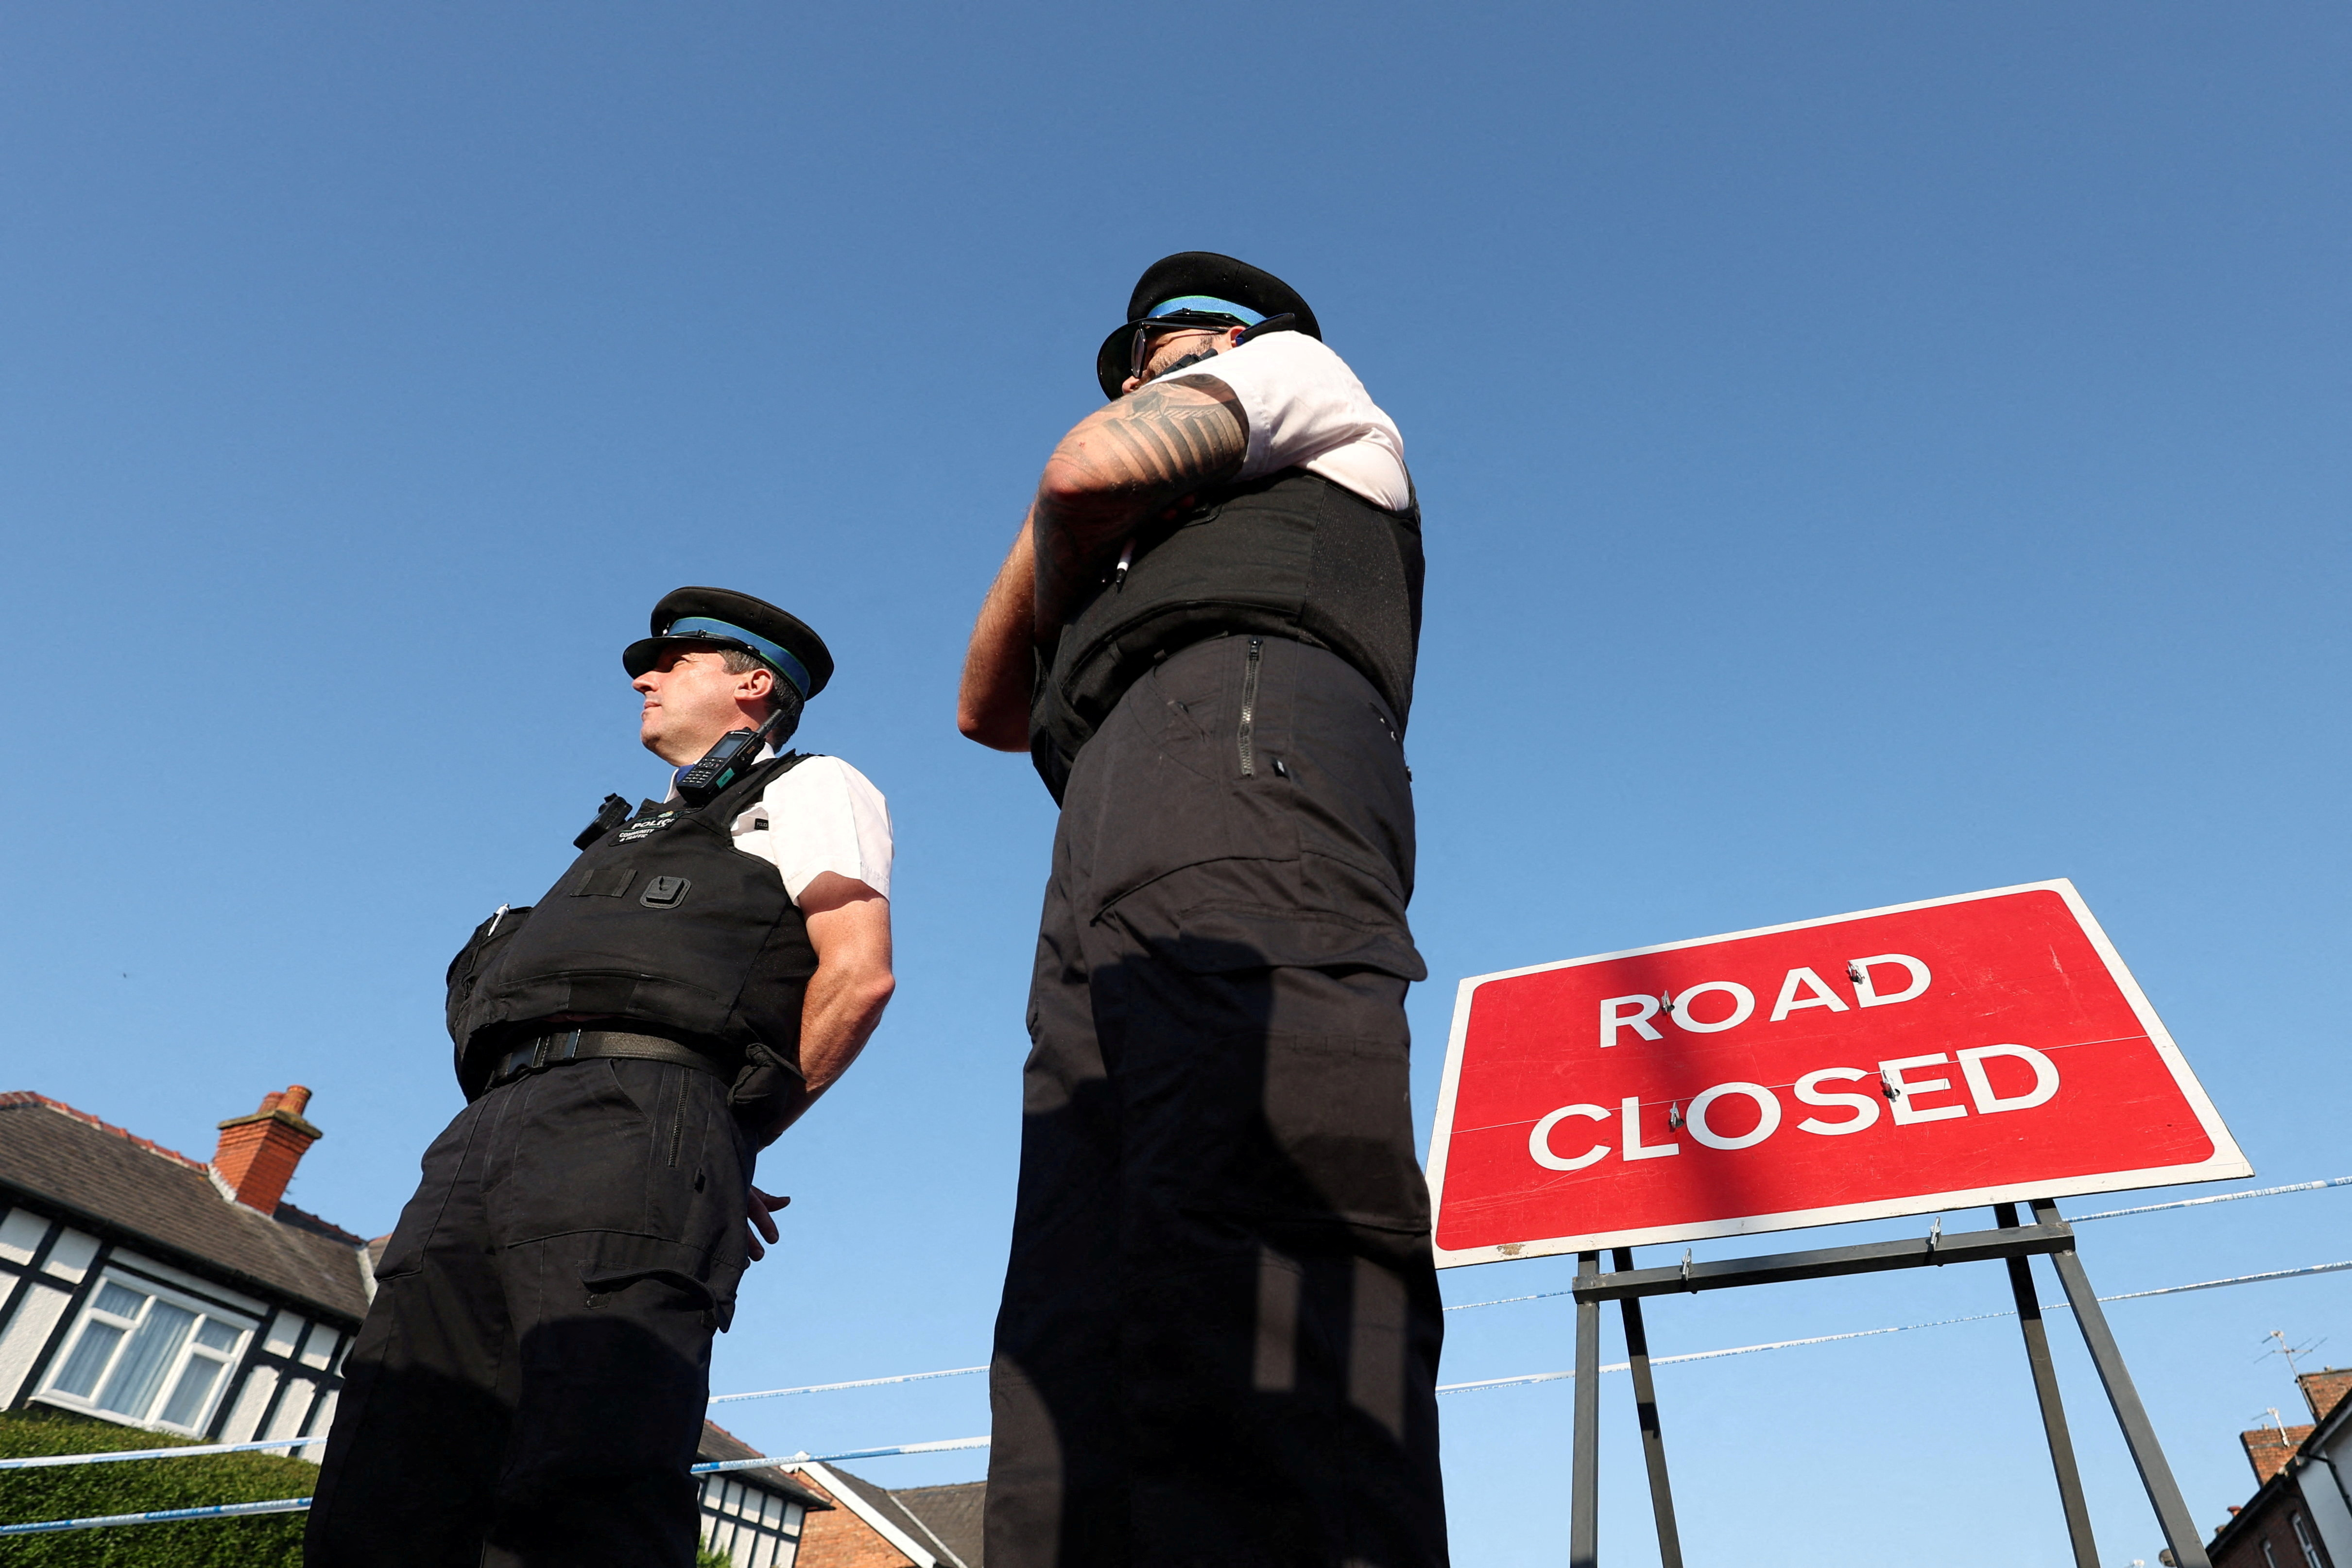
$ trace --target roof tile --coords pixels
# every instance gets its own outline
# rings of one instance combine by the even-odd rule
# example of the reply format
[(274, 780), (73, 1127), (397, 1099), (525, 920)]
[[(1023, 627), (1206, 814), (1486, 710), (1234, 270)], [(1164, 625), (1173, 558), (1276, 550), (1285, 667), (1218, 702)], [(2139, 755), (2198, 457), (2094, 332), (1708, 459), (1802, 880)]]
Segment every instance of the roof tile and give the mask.
[(56, 1100), (27, 1091), (0, 1094), (0, 1184), (36, 1203), (47, 1199), (134, 1239), (134, 1245), (201, 1271), (224, 1271), (354, 1323), (365, 1314), (368, 1299), (360, 1239), (288, 1204), (268, 1216), (228, 1199), (215, 1187), (206, 1165)]

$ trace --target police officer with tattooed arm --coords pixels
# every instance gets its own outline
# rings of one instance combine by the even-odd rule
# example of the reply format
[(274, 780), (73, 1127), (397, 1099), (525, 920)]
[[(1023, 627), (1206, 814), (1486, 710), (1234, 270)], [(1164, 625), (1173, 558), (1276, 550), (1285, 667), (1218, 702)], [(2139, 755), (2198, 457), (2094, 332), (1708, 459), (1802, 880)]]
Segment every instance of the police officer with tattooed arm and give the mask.
[(1062, 437), (975, 627), (961, 680), (960, 728), (985, 746), (1027, 751), (1061, 808), (1030, 994), (1024, 1138), (1010, 1264), (996, 1330), (985, 1552), (991, 1568), (1432, 1568), (1447, 1559), (1434, 1400), (1441, 1313), (1408, 1099), (1407, 984), (1426, 976), (1405, 920), (1414, 857), (1413, 809), (1402, 746), (1417, 650), (1423, 566), (1420, 518), (1397, 427), (1322, 338), (1313, 310), (1279, 279), (1224, 256), (1187, 252), (1150, 268), (1096, 363), (1108, 405)]
[(890, 824), (883, 797), (846, 763), (783, 750), (803, 710), (834, 673), (825, 644), (796, 617), (746, 594), (687, 587), (667, 595), (622, 661), (642, 699), (640, 741), (676, 769), (667, 797), (633, 809), (616, 795), (575, 842), (583, 852), (538, 904), (486, 920), (450, 967), (449, 1019), (467, 1107), (425, 1153), (422, 1182), (375, 1267), (376, 1293), (350, 1359), (307, 1531), (310, 1568), (690, 1568), (697, 1550), (698, 1490), (689, 1472), (703, 1423), (712, 1334), (730, 1324), (740, 1270), (778, 1237), (772, 1199), (751, 1185), (754, 1159), (851, 1065), (891, 995)]

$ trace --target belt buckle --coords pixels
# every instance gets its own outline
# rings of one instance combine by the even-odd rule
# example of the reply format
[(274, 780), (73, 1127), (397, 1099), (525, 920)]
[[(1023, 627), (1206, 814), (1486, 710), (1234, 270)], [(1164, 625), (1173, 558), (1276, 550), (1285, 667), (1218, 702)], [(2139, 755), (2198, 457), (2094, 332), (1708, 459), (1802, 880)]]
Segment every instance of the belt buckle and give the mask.
[(493, 1079), (493, 1083), (505, 1083), (553, 1064), (575, 1059), (583, 1031), (574, 1028), (561, 1034), (539, 1036), (509, 1050), (501, 1058)]

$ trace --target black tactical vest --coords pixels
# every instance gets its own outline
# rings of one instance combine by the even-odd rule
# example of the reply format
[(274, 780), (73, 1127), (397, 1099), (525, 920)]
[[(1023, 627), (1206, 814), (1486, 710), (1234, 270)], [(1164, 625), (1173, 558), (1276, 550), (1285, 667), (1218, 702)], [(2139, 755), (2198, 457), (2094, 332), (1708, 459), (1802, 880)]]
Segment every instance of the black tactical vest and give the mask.
[(536, 906), (508, 910), (483, 925), (450, 966), (448, 1011), (461, 1081), (471, 1094), (488, 1048), (541, 1030), (531, 1026), (560, 1014), (624, 1020), (647, 1032), (735, 1052), (760, 1043), (789, 1063), (796, 1061), (803, 993), (817, 963), (806, 928), (773, 863), (734, 847), (730, 826), (774, 779), (806, 758), (792, 752), (761, 763), (702, 807), (646, 801), (633, 818), (593, 844)]
[(1122, 583), (1105, 585), (1067, 624), (1034, 691), (1031, 718), (1032, 759), (1057, 803), (1075, 755), (1153, 659), (1220, 633), (1258, 633), (1286, 637), (1335, 651), (1371, 681), (1392, 710), (1401, 731), (1409, 717), (1421, 616), (1423, 563), (1417, 500), (1402, 511), (1389, 511), (1318, 476), (1294, 468), (1214, 492), (1191, 511), (1138, 536), (1130, 568)]

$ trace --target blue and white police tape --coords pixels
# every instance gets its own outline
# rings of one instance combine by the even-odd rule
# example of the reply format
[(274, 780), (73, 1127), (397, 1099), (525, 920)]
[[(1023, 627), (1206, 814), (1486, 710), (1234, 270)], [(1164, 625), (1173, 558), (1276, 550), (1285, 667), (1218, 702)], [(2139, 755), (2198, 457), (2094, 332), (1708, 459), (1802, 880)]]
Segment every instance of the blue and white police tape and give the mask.
[[(2263, 1282), (2352, 1269), (2352, 1259), (2287, 1269), (2274, 1270), (2205, 1281), (2098, 1297), (2101, 1303), (2143, 1299), (2249, 1283)], [(2043, 1310), (2066, 1310), (2066, 1302), (2043, 1303)]]
[[(2067, 1217), (2067, 1223), (2076, 1225), (2114, 1218), (2294, 1193), (2352, 1186), (2352, 1176), (2280, 1185)], [(1447, 1306), (1443, 1310), (1452, 1312), (1569, 1296), (1571, 1290), (1556, 1290)], [(2158, 1293), (2210, 1287), (2203, 1285), (2168, 1288)], [(2250, 1282), (2263, 1276), (2250, 1276), (2244, 1280), (2220, 1281), (2215, 1283)], [(2336, 1266), (2318, 1266), (2319, 1272)]]
[[(1651, 1358), (1652, 1366), (1660, 1366), (1865, 1338), (2016, 1316), (2015, 1311), (2000, 1311), (1924, 1322)], [(2101, 1303), (2137, 1300), (2237, 1285), (2317, 1275), (2352, 1269), (2352, 1260), (2335, 1262), (2099, 1297)], [(1560, 1371), (1442, 1385), (1435, 1391), (1441, 1394), (1573, 1378), (1573, 1371)], [(2068, 1302), (2042, 1302), (2043, 1311), (2068, 1310)], [(1601, 1366), (1603, 1373), (1629, 1370), (1630, 1362)]]
[[(1651, 1358), (1653, 1367), (1902, 1332), (2014, 1314), (1991, 1312), (1926, 1323), (1891, 1327)], [(1573, 1378), (1577, 1374), (1570, 1370), (1481, 1380), (1438, 1386), (1440, 1395)], [(1598, 1370), (1604, 1373), (1627, 1371), (1632, 1363), (1622, 1362), (1602, 1365)]]
[(0, 1537), (126, 1525), (163, 1523), (297, 1511), (310, 1509), (312, 1500), (307, 1497), (188, 1509), (14, 1524), (0, 1525)]
[[(239, 1443), (0, 1459), (0, 1470), (304, 1447), (324, 1443), (324, 1436)], [(77, 1520), (0, 1526), (0, 1536), (122, 1524), (150, 1523), (289, 1511), (309, 1507), (307, 1498)], [(1652, 1358), (1652, 1365), (1668, 1365), (1859, 1339), (2013, 1316), (2009, 1311)], [(863, 1449), (825, 1456), (794, 1455), (706, 1463), (693, 1468), (698, 1473), (966, 1449), (989, 1446), (988, 1437), (972, 1437)], [(2101, 1303), (2131, 1300), (2241, 1285), (2315, 1276), (2352, 1269), (2352, 1259), (2101, 1296)], [(2352, 1186), (2352, 1176), (2219, 1194), (2076, 1216), (2073, 1224), (2292, 1193)], [(989, 1369), (978, 1366), (712, 1396), (711, 1404), (885, 1385), (974, 1374)], [(1441, 1385), (1438, 1394), (1453, 1394), (1573, 1378), (1573, 1371), (1559, 1371)], [(1573, 1291), (1560, 1289), (1446, 1307), (1450, 1312), (1569, 1296)], [(2042, 1304), (2045, 1312), (2068, 1310), (2063, 1301)], [(1604, 1365), (1602, 1372), (1624, 1371), (1630, 1363)]]
[(325, 1435), (312, 1436), (229, 1444), (112, 1451), (91, 1454), (45, 1456), (0, 1459), (0, 1470), (26, 1469), (60, 1466), (161, 1458), (197, 1457), (282, 1448), (299, 1448), (325, 1444)]
[[(150, 1458), (183, 1458), (321, 1444), (322, 1436), (262, 1442), (0, 1459), (0, 1470)], [(2013, 1312), (2002, 1311), (1653, 1358), (1652, 1365), (1668, 1365), (1859, 1339), (2014, 1316)], [(815, 1457), (804, 1453), (705, 1463), (692, 1468), (695, 1473), (947, 1451), (988, 1446), (988, 1437), (972, 1437), (885, 1447)], [(2101, 1296), (2102, 1304), (2352, 1270), (2352, 1259)], [(1443, 1385), (1436, 1391), (1444, 1394), (1570, 1378), (1573, 1372), (1550, 1372)], [(987, 1370), (983, 1367), (767, 1392), (783, 1394), (873, 1385)], [(2066, 1301), (2042, 1303), (2044, 1311), (2069, 1310)], [(1629, 1363), (1602, 1366), (1602, 1372), (1624, 1371)], [(745, 1394), (721, 1397), (746, 1398), (764, 1395)], [(1543, 1299), (1534, 1296), (1508, 1300)]]
[(813, 1456), (803, 1453), (784, 1457), (772, 1456), (698, 1464), (691, 1468), (693, 1473), (701, 1474), (765, 1468), (787, 1468), (804, 1463), (822, 1463), (882, 1457), (934, 1453), (991, 1447), (992, 1437), (983, 1436), (841, 1452), (837, 1454)]
[[(189, 1509), (0, 1525), (0, 1537), (126, 1525), (163, 1523), (296, 1511), (310, 1509), (313, 1500), (306, 1497)], [(765, 1456), (744, 1459), (708, 1462), (691, 1467), (692, 1473), (702, 1474), (896, 1456), (934, 1453), (989, 1447), (992, 1439), (986, 1436), (859, 1449), (824, 1455)], [(88, 1462), (125, 1456), (108, 1455), (45, 1457), (49, 1463)], [(199, 1451), (184, 1448), (155, 1451), (155, 1457), (183, 1456)]]
[[(715, 1395), (709, 1402), (713, 1405), (979, 1374), (988, 1370), (986, 1364), (893, 1376)], [(2249, 1190), (2077, 1216), (2069, 1223), (2077, 1224), (2136, 1215), (2299, 1192), (2352, 1186), (2352, 1176)], [(1448, 1313), (1568, 1296), (1570, 1290), (1556, 1290), (1453, 1305), (1443, 1309)], [(2211, 1288), (2214, 1284), (2249, 1282), (2261, 1279), (2286, 1278), (2296, 1270), (2277, 1275), (2250, 1276), (2243, 1279), (2168, 1288), (2156, 1293)], [(1906, 1331), (1904, 1328), (1867, 1331), (1871, 1333)], [(2339, 1266), (2323, 1265), (2311, 1271), (2324, 1272)]]
[(908, 1383), (974, 1374), (989, 1371), (988, 1365), (976, 1366), (826, 1384), (710, 1396), (708, 1403), (713, 1405), (747, 1400), (786, 1396)]
[(2352, 1185), (2352, 1176), (2288, 1184), (2218, 1194), (2073, 1216), (2068, 1223), (2079, 1224), (2100, 1220), (2299, 1192), (2320, 1190)]

